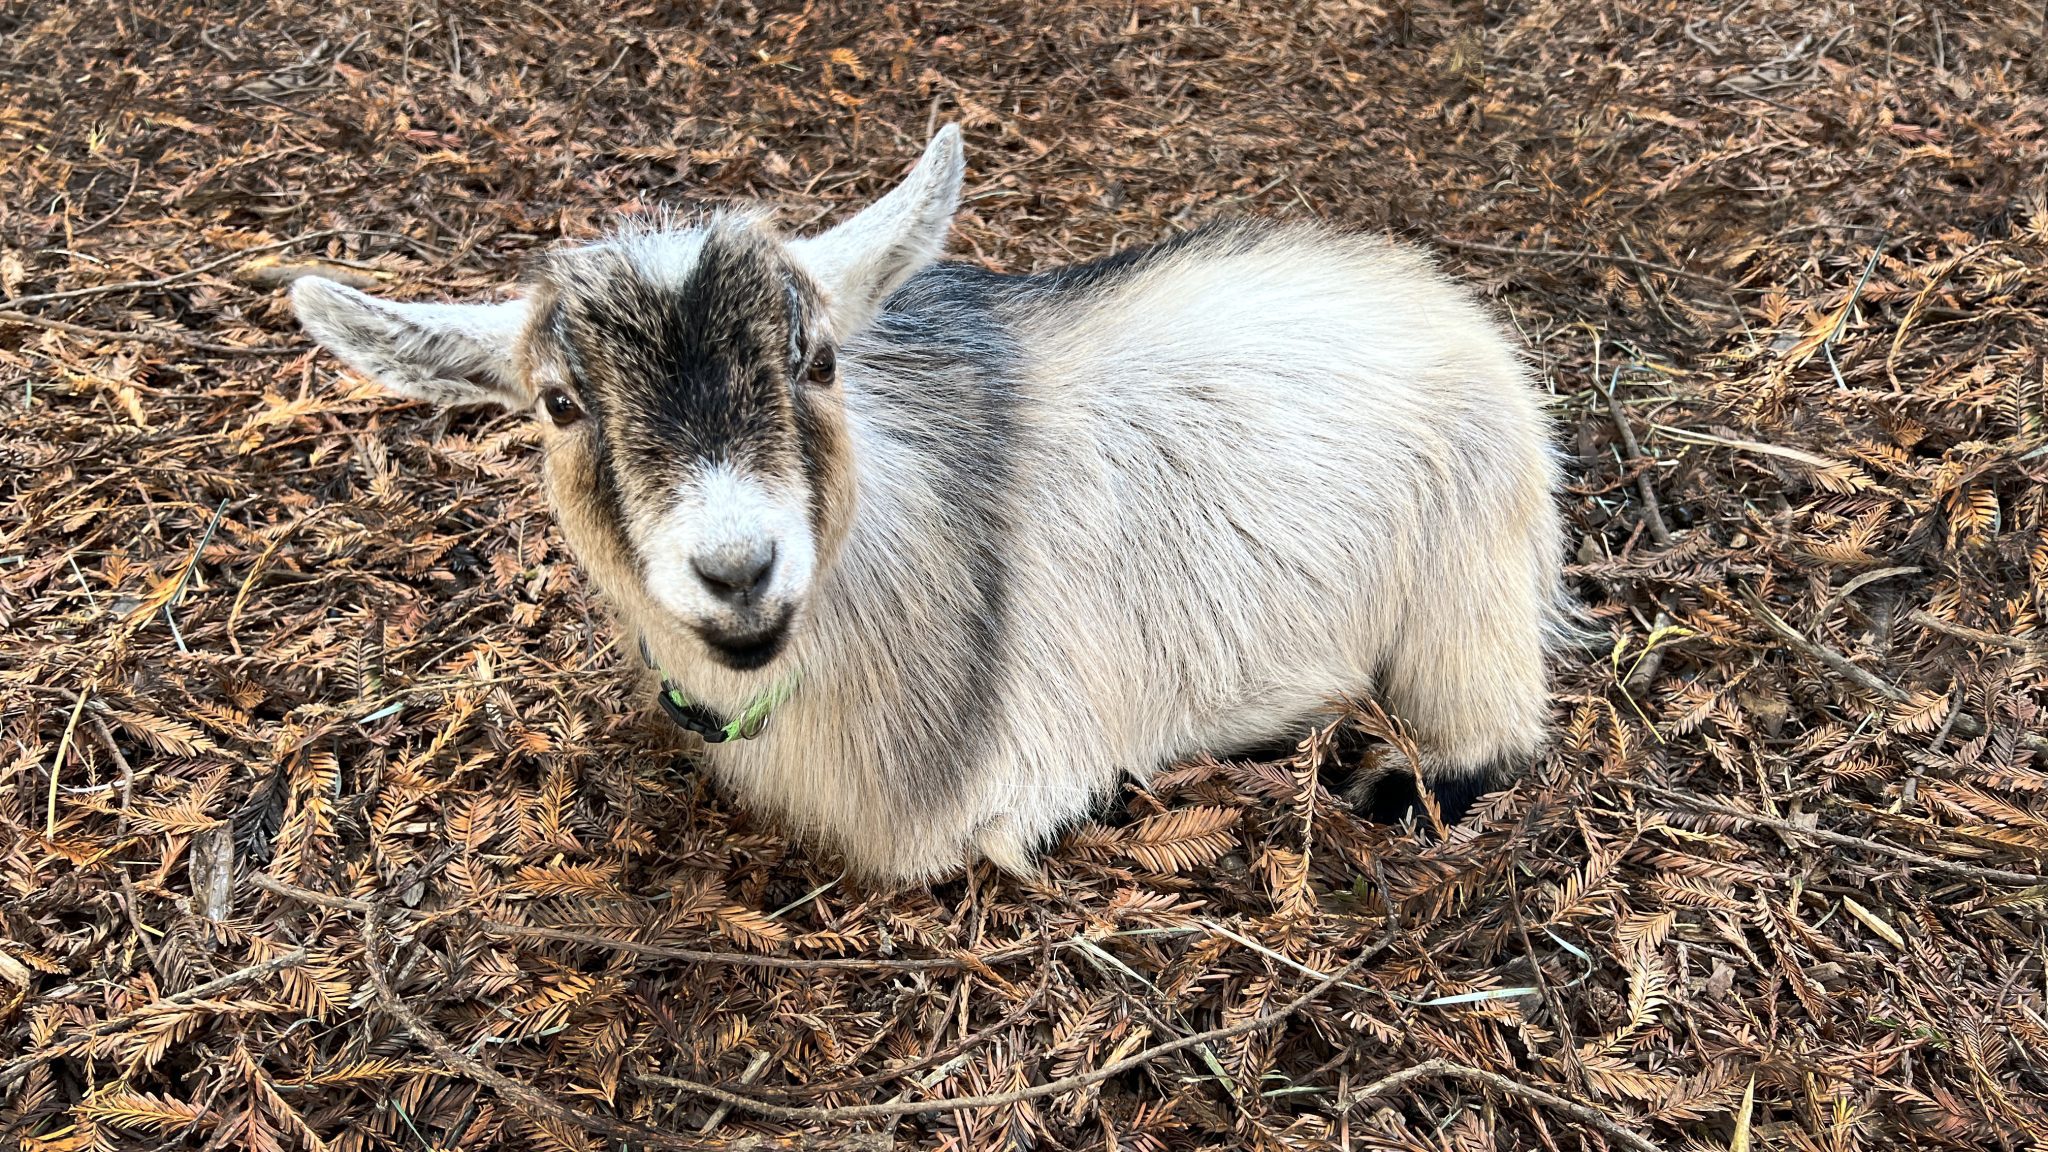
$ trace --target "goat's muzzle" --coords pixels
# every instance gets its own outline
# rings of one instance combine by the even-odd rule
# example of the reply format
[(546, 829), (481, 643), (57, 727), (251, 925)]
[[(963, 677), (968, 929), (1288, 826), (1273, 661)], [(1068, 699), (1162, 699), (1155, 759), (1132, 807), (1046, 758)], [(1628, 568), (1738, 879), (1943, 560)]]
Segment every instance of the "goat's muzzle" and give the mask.
[(787, 644), (794, 615), (794, 606), (784, 604), (775, 606), (764, 606), (761, 612), (734, 614), (739, 618), (718, 624), (700, 623), (695, 629), (717, 661), (737, 671), (750, 671), (764, 667), (776, 658)]

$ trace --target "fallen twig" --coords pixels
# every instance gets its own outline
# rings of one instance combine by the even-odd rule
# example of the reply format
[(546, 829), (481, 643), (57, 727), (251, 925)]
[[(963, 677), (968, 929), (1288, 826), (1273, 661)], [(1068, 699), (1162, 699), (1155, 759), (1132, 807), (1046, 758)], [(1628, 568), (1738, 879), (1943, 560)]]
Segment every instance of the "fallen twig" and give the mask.
[(1839, 389), (1846, 390), (1847, 384), (1832, 348), (1839, 339), (1856, 304), (1865, 288), (1889, 238), (1888, 234), (1881, 237), (1874, 245), (1865, 267), (1848, 298), (1843, 305), (1829, 334), (1821, 343), (1820, 348), (1827, 361)]
[(45, 836), (52, 837), (56, 835), (58, 824), (57, 810), (62, 770), (72, 744), (78, 723), (85, 709), (88, 693), (73, 695), (73, 708), (50, 766), (46, 801)]
[(349, 228), (333, 228), (306, 233), (284, 240), (246, 248), (177, 273), (146, 280), (133, 280), (23, 296), (8, 301), (16, 308), (25, 305), (100, 295), (132, 290), (141, 291), (171, 286), (256, 255), (339, 235), (388, 235)]
[(1094, 1070), (1009, 1092), (925, 1101), (901, 1101), (827, 1108), (793, 1107), (769, 1103), (690, 1080), (651, 1074), (637, 1077), (643, 1083), (685, 1091), (730, 1104), (739, 1109), (774, 1118), (808, 1122), (840, 1121), (1000, 1107), (1084, 1088), (1183, 1049), (1208, 1044), (1266, 1028), (1286, 1020), (1329, 989), (1341, 983), (1392, 942), (1397, 921), (1390, 916), (1388, 933), (1339, 969), (1277, 1009), (1245, 1021), (1158, 1044)]
[(9, 323), (40, 327), (72, 335), (108, 341), (131, 341), (221, 354), (285, 355), (302, 353), (307, 350), (301, 346), (275, 346), (267, 345), (241, 346), (212, 344), (182, 333), (100, 329), (35, 316), (11, 310), (0, 310), (0, 324)]
[(1655, 785), (1621, 779), (1621, 785), (1642, 791), (1699, 813), (1718, 815), (1837, 846), (1861, 848), (1900, 859), (1920, 867), (1989, 882), (2032, 886), (2048, 882), (2048, 877), (1980, 866), (1936, 857), (1879, 841), (1802, 825), (1708, 800)]
[(1800, 450), (1762, 442), (1716, 435), (1654, 422), (1650, 426), (1656, 431), (1679, 439), (1724, 447), (1787, 459), (1816, 470), (1840, 467), (1842, 462)]
[(1441, 1078), (1461, 1080), (1485, 1086), (1501, 1093), (1551, 1108), (1593, 1128), (1615, 1143), (1638, 1152), (1660, 1152), (1658, 1146), (1594, 1109), (1543, 1090), (1519, 1083), (1504, 1076), (1443, 1059), (1433, 1059), (1381, 1078), (1354, 1091), (1337, 1106), (1341, 1113), (1368, 1099), (1386, 1095), (1421, 1080)]
[(381, 954), (384, 944), (376, 909), (363, 916), (364, 959), (377, 1005), (431, 1051), (449, 1070), (490, 1088), (505, 1101), (534, 1118), (550, 1120), (628, 1144), (690, 1152), (708, 1149), (775, 1148), (841, 1148), (872, 1152), (884, 1152), (890, 1145), (886, 1138), (851, 1136), (832, 1139), (807, 1137), (771, 1138), (753, 1137), (735, 1141), (711, 1141), (683, 1136), (637, 1123), (581, 1112), (530, 1086), (511, 1079), (461, 1051), (427, 1023), (397, 995), (384, 968)]
[(1894, 703), (1903, 703), (1911, 698), (1909, 693), (1885, 681), (1854, 663), (1845, 656), (1810, 639), (1770, 608), (1754, 590), (1744, 586), (1740, 593), (1743, 600), (1767, 627), (1795, 648), (1818, 661), (1869, 694)]
[(240, 969), (108, 1020), (0, 1067), (0, 1089), (6, 1089), (40, 1063), (67, 1055), (84, 1042), (133, 1027), (147, 1017), (168, 1008), (186, 1004), (266, 977), (299, 964), (308, 957), (305, 948), (297, 948), (272, 958)]
[(1615, 390), (1622, 372), (1618, 366), (1604, 391), (1609, 413), (1618, 433), (1626, 464), (1636, 469), (1635, 485), (1644, 506), (1646, 526), (1654, 542), (1661, 547), (1670, 545), (1671, 537), (1661, 513), (1661, 509), (1651, 477), (1655, 461), (1647, 462)]
[(1907, 619), (1926, 628), (1956, 638), (2010, 649), (2019, 652), (2038, 655), (2048, 651), (2048, 644), (2025, 637), (2012, 636), (1964, 626), (1943, 619), (1923, 610), (1914, 610), (1907, 613)]
[[(115, 786), (119, 793), (120, 803), (116, 831), (116, 842), (125, 842), (130, 824), (135, 771), (104, 722), (99, 716), (86, 708), (87, 697), (52, 684), (49, 690), (74, 702), (97, 741), (116, 765), (118, 776)], [(161, 956), (142, 923), (138, 909), (139, 900), (132, 877), (126, 867), (118, 866), (124, 914), (160, 975), (163, 971)]]
[[(1666, 642), (1649, 644), (1623, 682), (1623, 689), (1631, 694), (1645, 692), (1656, 679), (1670, 644)], [(1653, 619), (1650, 634), (1653, 639), (1665, 630), (1671, 628), (1673, 622), (1668, 613), (1660, 610)]]
[[(1871, 695), (1895, 704), (1904, 703), (1913, 698), (1911, 694), (1855, 664), (1842, 654), (1812, 640), (1776, 613), (1751, 589), (1745, 587), (1740, 591), (1744, 601), (1770, 629), (1795, 648), (1812, 657)], [(1985, 735), (1988, 729), (1982, 720), (1968, 713), (1958, 712), (1953, 719), (1953, 730), (1968, 740)], [(2017, 743), (2038, 753), (2048, 754), (2048, 739), (2034, 733), (2022, 732), (2017, 735)]]
[[(764, 1049), (756, 1052), (738, 1078), (737, 1083), (743, 1086), (751, 1085), (766, 1068), (772, 1057), (771, 1051)], [(699, 1136), (710, 1136), (731, 1112), (731, 1105), (720, 1104), (698, 1130)]]

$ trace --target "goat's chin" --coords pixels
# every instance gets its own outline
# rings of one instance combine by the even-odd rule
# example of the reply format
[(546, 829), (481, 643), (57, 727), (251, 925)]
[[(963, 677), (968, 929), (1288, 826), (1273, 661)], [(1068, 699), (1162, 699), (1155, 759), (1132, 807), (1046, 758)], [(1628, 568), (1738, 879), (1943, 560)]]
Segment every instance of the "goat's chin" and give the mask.
[(794, 627), (795, 610), (793, 605), (785, 605), (763, 615), (764, 619), (736, 624), (732, 622), (699, 622), (691, 626), (715, 662), (733, 671), (750, 672), (765, 668), (772, 663), (787, 649)]

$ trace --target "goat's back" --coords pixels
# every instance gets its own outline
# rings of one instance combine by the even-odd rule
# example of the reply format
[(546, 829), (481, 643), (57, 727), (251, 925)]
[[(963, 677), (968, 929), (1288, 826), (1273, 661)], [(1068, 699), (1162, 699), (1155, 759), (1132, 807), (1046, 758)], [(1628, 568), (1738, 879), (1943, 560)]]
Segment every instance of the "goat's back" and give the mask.
[[(1000, 766), (957, 781), (964, 810), (1075, 810), (1074, 798), (1183, 756), (1258, 743), (1291, 732), (1336, 694), (1366, 692), (1399, 644), (1472, 628), (1475, 611), (1515, 636), (1542, 630), (1557, 599), (1556, 473), (1537, 396), (1511, 346), (1487, 312), (1409, 248), (1306, 226), (1244, 225), (1209, 229), (1095, 264), (1029, 276), (1000, 276), (955, 263), (927, 269), (897, 293), (871, 336), (847, 352), (879, 373), (848, 379), (863, 456), (862, 511), (842, 562), (872, 570), (922, 568), (917, 618), (954, 621), (946, 689), (917, 694), (974, 721), (975, 760)], [(1459, 619), (1418, 628), (1433, 613)]]

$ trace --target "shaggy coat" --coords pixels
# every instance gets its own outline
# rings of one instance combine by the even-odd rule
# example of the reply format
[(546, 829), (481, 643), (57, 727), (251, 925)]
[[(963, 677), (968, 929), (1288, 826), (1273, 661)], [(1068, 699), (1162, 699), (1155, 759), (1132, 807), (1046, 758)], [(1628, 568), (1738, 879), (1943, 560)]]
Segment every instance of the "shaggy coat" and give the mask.
[(490, 305), (400, 305), (309, 278), (293, 294), (305, 328), (344, 360), (410, 397), (531, 409), (545, 432), (547, 491), (573, 550), (616, 611), (629, 652), (642, 641), (661, 672), (714, 712), (730, 717), (775, 691), (773, 715), (758, 737), (707, 745), (709, 771), (740, 800), (830, 842), (858, 873), (906, 882), (940, 877), (980, 855), (1014, 872), (1108, 792), (1174, 761), (1298, 738), (1338, 696), (1378, 693), (1415, 733), (1425, 778), (1454, 801), (1501, 781), (1542, 746), (1546, 724), (1545, 647), (1562, 620), (1559, 473), (1537, 391), (1496, 321), (1412, 248), (1304, 224), (1219, 225), (1083, 266), (1017, 277), (939, 261), (963, 170), (956, 131), (944, 130), (902, 187), (822, 236), (785, 240), (756, 217), (726, 213), (551, 255), (519, 301)]

